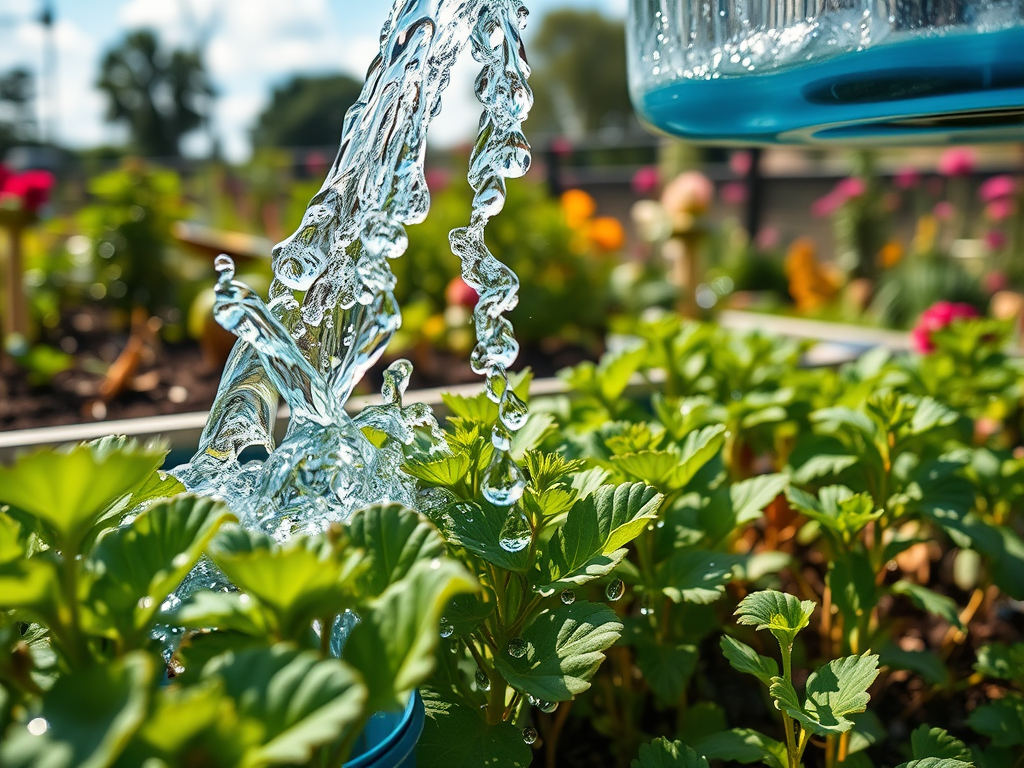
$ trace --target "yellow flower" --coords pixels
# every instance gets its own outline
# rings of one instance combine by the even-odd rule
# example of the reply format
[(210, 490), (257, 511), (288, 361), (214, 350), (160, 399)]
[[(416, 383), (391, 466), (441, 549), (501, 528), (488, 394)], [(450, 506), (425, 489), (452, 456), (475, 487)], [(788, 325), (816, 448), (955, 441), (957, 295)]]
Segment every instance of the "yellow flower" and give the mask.
[(913, 249), (915, 253), (920, 254), (931, 253), (934, 249), (938, 232), (938, 221), (933, 215), (923, 215), (918, 220), (916, 230), (913, 241)]
[(801, 311), (813, 310), (826, 304), (836, 295), (839, 287), (837, 279), (817, 262), (815, 244), (808, 238), (800, 238), (791, 245), (785, 261), (785, 271), (789, 281), (789, 292)]

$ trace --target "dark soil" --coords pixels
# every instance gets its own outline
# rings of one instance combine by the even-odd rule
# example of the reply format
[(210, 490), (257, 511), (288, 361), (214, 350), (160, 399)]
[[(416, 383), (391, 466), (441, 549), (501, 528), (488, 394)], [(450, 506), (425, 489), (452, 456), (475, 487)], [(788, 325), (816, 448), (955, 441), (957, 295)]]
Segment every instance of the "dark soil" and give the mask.
[[(44, 383), (32, 383), (30, 373), (5, 356), (0, 356), (0, 431), (209, 410), (214, 400), (219, 383), (222, 364), (208, 347), (205, 355), (198, 342), (168, 343), (157, 340), (143, 352), (141, 364), (128, 389), (106, 401), (99, 394), (105, 372), (128, 343), (128, 330), (111, 328), (110, 318), (101, 312), (84, 309), (64, 317), (60, 332), (53, 332), (44, 342), (73, 354), (74, 365)], [(405, 353), (415, 364), (410, 389), (440, 387), (479, 382), (481, 378), (471, 371), (467, 356), (437, 351), (425, 346)], [(536, 377), (545, 377), (585, 359), (595, 359), (600, 350), (590, 351), (553, 341), (523, 348), (516, 369), (530, 367)], [(357, 387), (356, 394), (379, 392), (384, 368), (395, 356), (380, 361)], [(224, 356), (233, 339), (229, 338), (211, 346)]]

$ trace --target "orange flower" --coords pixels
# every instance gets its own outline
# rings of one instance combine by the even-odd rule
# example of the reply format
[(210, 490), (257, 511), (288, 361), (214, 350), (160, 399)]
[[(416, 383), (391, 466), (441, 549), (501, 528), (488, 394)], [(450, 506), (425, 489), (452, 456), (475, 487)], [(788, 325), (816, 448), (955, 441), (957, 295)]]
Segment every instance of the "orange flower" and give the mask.
[(800, 238), (793, 243), (788, 251), (785, 263), (785, 271), (789, 281), (789, 292), (800, 310), (807, 311), (815, 309), (827, 303), (835, 296), (839, 287), (835, 278), (818, 263), (815, 244), (808, 238)]
[(898, 240), (889, 240), (882, 248), (879, 253), (879, 263), (886, 269), (894, 267), (901, 261), (904, 254), (904, 247)]
[(621, 223), (614, 217), (603, 216), (595, 218), (590, 224), (589, 235), (592, 242), (600, 249), (604, 251), (615, 251), (621, 249), (625, 242), (625, 234)]
[(571, 189), (563, 193), (560, 201), (563, 212), (570, 227), (577, 228), (586, 223), (596, 210), (596, 204), (593, 198), (587, 193), (578, 189)]

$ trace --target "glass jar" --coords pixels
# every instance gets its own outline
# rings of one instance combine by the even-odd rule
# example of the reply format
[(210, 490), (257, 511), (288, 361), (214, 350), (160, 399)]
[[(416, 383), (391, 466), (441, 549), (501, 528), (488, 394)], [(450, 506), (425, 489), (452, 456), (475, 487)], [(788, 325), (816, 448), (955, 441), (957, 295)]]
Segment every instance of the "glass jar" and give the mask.
[(989, 140), (1024, 141), (1024, 0), (695, 0), (631, 0), (627, 39), (631, 97), (640, 116), (657, 129), (695, 141), (720, 144), (813, 143), (874, 144), (927, 144)]

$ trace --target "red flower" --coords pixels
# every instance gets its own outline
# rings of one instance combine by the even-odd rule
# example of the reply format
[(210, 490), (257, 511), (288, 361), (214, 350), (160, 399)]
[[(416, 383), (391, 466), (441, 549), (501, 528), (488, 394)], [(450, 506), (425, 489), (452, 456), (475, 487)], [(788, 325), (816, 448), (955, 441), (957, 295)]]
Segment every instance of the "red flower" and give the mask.
[(933, 216), (940, 221), (946, 221), (952, 219), (955, 214), (955, 209), (953, 205), (947, 201), (940, 201), (933, 207)]
[(834, 190), (813, 202), (810, 210), (813, 217), (822, 218), (828, 217), (834, 213), (845, 203), (845, 199), (836, 194)]
[(914, 347), (919, 353), (928, 353), (934, 351), (936, 347), (932, 339), (932, 333), (944, 329), (956, 320), (976, 318), (980, 316), (975, 308), (969, 304), (941, 301), (936, 303), (923, 313), (911, 334)]
[(11, 196), (19, 199), (21, 208), (32, 213), (37, 213), (48, 200), (54, 184), (54, 176), (47, 171), (37, 170), (30, 170), (20, 174), (0, 174), (0, 196)]
[(471, 308), (476, 305), (478, 298), (477, 292), (460, 277), (456, 277), (451, 280), (446, 288), (445, 293), (446, 300), (449, 306), (459, 306)]
[(747, 190), (745, 185), (740, 182), (728, 182), (721, 187), (719, 192), (722, 202), (729, 205), (739, 205), (745, 202), (747, 198)]
[(841, 180), (836, 186), (835, 190), (835, 194), (844, 199), (844, 201), (864, 195), (867, 189), (866, 182), (862, 179), (858, 177), (850, 177)]
[(658, 187), (660, 182), (658, 169), (654, 166), (645, 166), (638, 169), (634, 174), (632, 178), (632, 188), (635, 193), (642, 196), (648, 196), (655, 192)]

